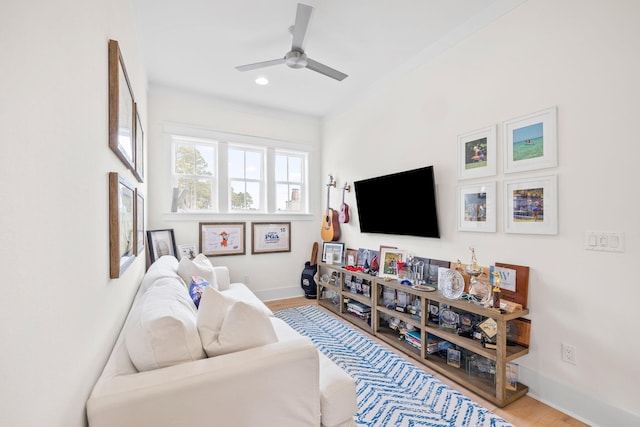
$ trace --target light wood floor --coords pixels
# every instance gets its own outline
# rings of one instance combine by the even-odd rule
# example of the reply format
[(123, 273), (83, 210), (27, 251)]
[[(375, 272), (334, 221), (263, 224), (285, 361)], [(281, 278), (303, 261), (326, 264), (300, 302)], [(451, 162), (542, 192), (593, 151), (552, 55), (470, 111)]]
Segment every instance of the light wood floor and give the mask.
[[(485, 400), (438, 373), (429, 371), (426, 367), (422, 366), (423, 369), (446, 384), (518, 427), (580, 427), (588, 425), (573, 418), (528, 396), (523, 397), (503, 408), (499, 408), (494, 404)], [(287, 308), (308, 305), (317, 305), (317, 300), (300, 297), (288, 299), (266, 302), (267, 306), (273, 311), (278, 311)], [(411, 362), (416, 362), (412, 359), (399, 352), (365, 331), (360, 330), (375, 341)], [(330, 311), (324, 310), (331, 315)]]

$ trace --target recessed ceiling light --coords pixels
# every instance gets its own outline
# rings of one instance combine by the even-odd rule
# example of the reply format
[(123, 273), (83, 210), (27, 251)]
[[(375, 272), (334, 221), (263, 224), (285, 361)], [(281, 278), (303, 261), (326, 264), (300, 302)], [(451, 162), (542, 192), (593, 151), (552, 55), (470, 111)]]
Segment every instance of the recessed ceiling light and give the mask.
[(259, 85), (267, 85), (269, 82), (267, 78), (263, 77), (258, 77), (257, 79), (256, 77), (255, 83)]

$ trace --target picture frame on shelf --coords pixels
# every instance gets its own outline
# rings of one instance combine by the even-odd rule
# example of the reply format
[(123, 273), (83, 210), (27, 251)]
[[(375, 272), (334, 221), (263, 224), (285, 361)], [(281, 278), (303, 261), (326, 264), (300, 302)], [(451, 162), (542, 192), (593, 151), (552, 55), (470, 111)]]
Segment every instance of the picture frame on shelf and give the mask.
[(138, 182), (144, 182), (144, 132), (138, 109), (138, 104), (134, 102), (135, 118), (135, 126), (134, 163), (134, 167), (132, 171)]
[(252, 241), (251, 254), (257, 254), (268, 253), (291, 252), (291, 222), (252, 222)]
[(459, 231), (496, 232), (497, 218), (496, 181), (457, 186), (457, 222)]
[(544, 176), (509, 180), (504, 181), (504, 232), (509, 233), (554, 235), (558, 234), (558, 204), (557, 175)]
[(246, 222), (199, 222), (199, 251), (207, 256), (243, 255), (246, 253), (245, 242), (245, 236)]
[(179, 259), (186, 256), (188, 259), (192, 260), (196, 257), (198, 253), (196, 244), (181, 244), (183, 245), (178, 245), (178, 249)]
[(344, 243), (332, 242), (323, 242), (322, 258), (322, 262), (329, 264), (333, 264), (342, 265), (343, 260), (345, 245)]
[(404, 263), (407, 261), (408, 253), (406, 250), (400, 250), (391, 247), (381, 246), (380, 249), (380, 265), (378, 273), (378, 277), (384, 277), (394, 279), (398, 279), (398, 263)]
[(355, 267), (358, 265), (358, 255), (359, 251), (356, 249), (351, 248), (347, 248), (346, 251), (345, 260), (345, 264), (346, 266)]
[(492, 125), (484, 128), (475, 130), (458, 136), (458, 179), (467, 179), (497, 175), (497, 154), (496, 150), (497, 144), (497, 125)]
[(137, 255), (144, 251), (145, 247), (145, 226), (144, 222), (145, 210), (145, 201), (144, 196), (139, 189), (136, 188), (135, 191), (135, 234), (136, 238), (134, 244), (134, 253)]
[(136, 256), (135, 247), (135, 236), (134, 232), (136, 220), (135, 211), (136, 196), (134, 187), (123, 177), (116, 172), (109, 172), (109, 228), (110, 278), (119, 278), (133, 262)]
[(557, 145), (557, 107), (553, 107), (523, 116), (508, 120), (503, 123), (504, 165), (504, 172), (509, 173), (527, 171), (553, 167), (558, 166)]
[(147, 240), (149, 251), (150, 263), (154, 262), (162, 256), (169, 255), (177, 258), (177, 252), (174, 233), (174, 229), (160, 229), (156, 230), (147, 230)]
[(116, 40), (109, 40), (108, 51), (109, 121), (109, 147), (129, 170), (135, 171), (135, 126), (136, 120), (134, 96), (119, 45)]

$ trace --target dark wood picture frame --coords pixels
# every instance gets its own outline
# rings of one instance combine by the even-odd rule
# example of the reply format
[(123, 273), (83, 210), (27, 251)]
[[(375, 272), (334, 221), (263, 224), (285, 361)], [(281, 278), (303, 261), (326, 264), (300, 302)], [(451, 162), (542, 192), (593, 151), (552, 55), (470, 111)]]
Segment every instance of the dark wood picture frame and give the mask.
[(135, 166), (132, 170), (133, 174), (140, 183), (144, 182), (144, 132), (138, 109), (138, 104), (134, 102), (135, 120), (135, 129), (134, 136), (135, 134), (134, 155), (134, 162)]
[(128, 181), (115, 172), (109, 172), (109, 235), (110, 257), (110, 278), (119, 278), (131, 264), (135, 260), (136, 254), (134, 250), (135, 240), (134, 236), (135, 212), (135, 189)]
[(501, 289), (501, 299), (502, 299), (516, 303), (521, 304), (524, 309), (529, 308), (527, 307), (528, 299), (529, 271), (530, 270), (528, 266), (524, 266), (502, 263), (496, 262), (494, 266), (515, 270), (516, 274), (516, 290), (515, 292), (505, 289)]
[(149, 249), (150, 264), (162, 256), (167, 255), (171, 255), (177, 258), (177, 250), (175, 241), (174, 230), (172, 229), (161, 229), (157, 230), (147, 230), (147, 241)]
[(135, 171), (135, 133), (136, 117), (134, 97), (118, 42), (114, 40), (109, 40), (108, 51), (109, 108), (109, 147), (131, 171)]
[(251, 250), (252, 254), (291, 252), (291, 222), (251, 222), (252, 229)]
[(135, 194), (135, 232), (134, 234), (136, 237), (134, 241), (134, 253), (137, 255), (144, 251), (145, 247), (144, 213), (145, 212), (144, 199), (144, 195), (136, 187)]

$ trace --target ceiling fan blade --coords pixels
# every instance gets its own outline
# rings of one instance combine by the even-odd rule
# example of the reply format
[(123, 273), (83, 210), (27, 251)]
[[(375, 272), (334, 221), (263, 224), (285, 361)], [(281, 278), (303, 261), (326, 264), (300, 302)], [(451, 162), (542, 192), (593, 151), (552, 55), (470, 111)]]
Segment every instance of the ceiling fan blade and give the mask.
[(330, 67), (313, 60), (307, 57), (307, 63), (306, 68), (310, 69), (317, 72), (340, 81), (344, 80), (348, 75), (341, 72)]
[(313, 10), (313, 7), (298, 2), (295, 21), (292, 36), (292, 50), (304, 52), (304, 44), (306, 35)]
[(247, 71), (255, 69), (278, 65), (283, 63), (285, 62), (285, 58), (279, 58), (281, 59), (276, 59), (272, 60), (249, 64), (240, 66), (236, 66), (235, 68), (240, 71)]

